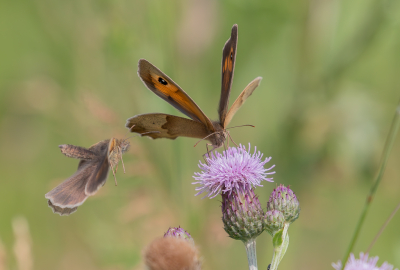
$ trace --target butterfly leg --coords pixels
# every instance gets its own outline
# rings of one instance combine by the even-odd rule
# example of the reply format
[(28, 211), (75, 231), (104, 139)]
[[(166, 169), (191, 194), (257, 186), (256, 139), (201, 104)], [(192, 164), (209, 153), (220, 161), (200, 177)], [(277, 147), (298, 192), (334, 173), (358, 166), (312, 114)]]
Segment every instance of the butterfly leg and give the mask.
[(229, 149), (229, 141), (228, 141), (226, 146), (226, 139), (223, 143), (224, 149), (226, 152), (228, 146)]
[(123, 160), (121, 155), (121, 160), (123, 167), (124, 175), (126, 173)]
[(119, 148), (119, 152), (120, 154), (121, 152), (120, 157), (123, 167), (124, 175), (126, 173), (124, 164), (122, 156), (122, 151), (120, 147), (117, 148)]
[(208, 147), (209, 146), (213, 146), (212, 144), (208, 143), (206, 145), (207, 152), (204, 154), (203, 153), (203, 158), (206, 163), (208, 164), (207, 159), (206, 161), (205, 157), (208, 153), (208, 157), (209, 159), (211, 158), (210, 154), (215, 148), (214, 146), (213, 149), (209, 150)]
[[(209, 155), (208, 145), (209, 145), (207, 142), (206, 146), (207, 152), (204, 154), (202, 156), (205, 162), (208, 164), (208, 163), (205, 157), (208, 153)], [(209, 157), (210, 159), (210, 156)]]
[[(114, 168), (112, 166), (111, 170), (112, 168), (113, 177), (114, 175), (115, 184), (117, 187), (117, 182), (115, 172), (117, 170), (117, 166), (114, 172)], [(118, 164), (117, 165), (118, 167)]]

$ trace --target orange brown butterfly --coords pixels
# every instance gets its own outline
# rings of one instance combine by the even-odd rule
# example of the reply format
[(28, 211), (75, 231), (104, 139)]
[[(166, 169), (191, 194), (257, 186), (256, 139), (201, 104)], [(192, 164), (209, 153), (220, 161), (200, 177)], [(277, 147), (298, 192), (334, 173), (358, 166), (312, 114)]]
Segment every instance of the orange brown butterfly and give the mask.
[(73, 175), (57, 186), (45, 195), (49, 206), (54, 212), (62, 216), (71, 214), (76, 211), (78, 206), (82, 205), (89, 196), (93, 196), (106, 182), (108, 175), (109, 169), (111, 169), (115, 180), (115, 185), (117, 185), (116, 174), (119, 161), (121, 160), (125, 174), (125, 169), (122, 156), (130, 147), (129, 138), (125, 139), (121, 139), (111, 138), (112, 139), (100, 141), (88, 148), (66, 144), (58, 146), (64, 155), (71, 158), (75, 158), (80, 160), (77, 170)]
[(80, 159), (77, 171), (70, 177), (45, 195), (48, 200), (48, 205), (52, 208), (53, 212), (62, 215), (68, 215), (74, 213), (81, 204), (90, 196), (94, 195), (106, 182), (109, 170), (111, 167), (115, 180), (115, 184), (117, 184), (115, 176), (119, 160), (122, 160), (122, 154), (128, 150), (130, 145), (126, 139), (119, 139), (113, 138), (110, 140), (104, 140), (97, 143), (88, 148), (68, 144), (60, 145), (61, 152), (68, 157)]
[[(231, 36), (225, 44), (223, 49), (222, 66), (222, 80), (221, 93), (218, 111), (219, 117), (219, 121), (211, 121), (198, 106), (174, 81), (145, 59), (140, 59), (138, 65), (138, 75), (146, 86), (150, 90), (173, 106), (191, 119), (184, 118), (172, 115), (160, 113), (153, 113), (137, 115), (127, 120), (126, 126), (131, 132), (142, 133), (152, 131), (159, 131), (159, 133), (152, 133), (145, 135), (154, 139), (161, 138), (175, 139), (181, 136), (208, 140), (212, 143), (207, 145), (207, 154), (223, 145), (229, 135), (226, 127), (230, 122), (235, 114), (247, 99), (258, 86), (262, 78), (258, 77), (248, 84), (236, 100), (228, 112), (229, 99), (233, 77), (235, 64), (238, 35), (238, 28), (236, 24), (232, 26)], [(208, 145), (214, 147), (208, 152)]]

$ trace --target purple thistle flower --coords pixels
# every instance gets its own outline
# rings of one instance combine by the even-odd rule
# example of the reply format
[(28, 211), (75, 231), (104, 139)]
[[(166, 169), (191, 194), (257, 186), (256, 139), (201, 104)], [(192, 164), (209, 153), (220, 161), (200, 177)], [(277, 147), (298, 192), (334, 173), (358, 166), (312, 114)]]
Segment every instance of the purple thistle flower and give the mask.
[[(374, 257), (368, 258), (368, 254), (365, 254), (361, 252), (360, 255), (360, 259), (356, 259), (354, 255), (355, 254), (350, 254), (350, 257), (346, 264), (344, 268), (344, 270), (393, 270), (393, 266), (389, 264), (386, 262), (383, 263), (381, 267), (376, 266), (376, 264), (379, 258), (378, 256)], [(336, 264), (332, 263), (333, 268), (337, 270), (341, 270), (342, 264), (339, 260)], [(394, 270), (398, 270), (397, 268)]]
[(199, 167), (203, 172), (197, 173), (196, 171), (194, 178), (197, 181), (192, 184), (200, 184), (200, 186), (196, 188), (197, 193), (196, 196), (205, 192), (209, 193), (205, 197), (213, 198), (220, 193), (226, 193), (230, 194), (234, 189), (238, 190), (248, 190), (257, 186), (263, 186), (260, 184), (263, 180), (271, 182), (273, 178), (268, 178), (268, 175), (276, 173), (274, 172), (267, 172), (276, 166), (274, 165), (267, 169), (263, 168), (265, 164), (270, 161), (271, 157), (262, 160), (263, 155), (255, 149), (254, 154), (250, 154), (250, 142), (248, 151), (243, 145), (239, 145), (239, 147), (231, 147), (222, 153), (214, 152), (210, 156), (206, 158), (206, 163), (199, 162)]

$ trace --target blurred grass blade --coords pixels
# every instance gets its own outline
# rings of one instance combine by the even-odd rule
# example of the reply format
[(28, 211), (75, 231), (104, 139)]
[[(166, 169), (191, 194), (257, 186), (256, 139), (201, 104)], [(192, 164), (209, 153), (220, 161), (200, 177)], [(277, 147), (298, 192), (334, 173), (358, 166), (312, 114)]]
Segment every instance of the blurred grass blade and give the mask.
[(387, 164), (388, 158), (398, 131), (399, 126), (400, 122), (400, 101), (396, 108), (395, 116), (394, 116), (388, 136), (384, 147), (383, 152), (381, 164), (375, 181), (371, 188), (366, 200), (363, 210), (357, 225), (353, 236), (349, 246), (342, 261), (342, 269), (343, 269), (354, 246), (357, 240), (358, 236), (360, 232), (370, 205), (373, 199), (373, 197), (381, 180)]
[(369, 252), (377, 240), (384, 230), (396, 213), (400, 208), (400, 202), (392, 212), (391, 214), (382, 226), (378, 233), (377, 234), (374, 238), (370, 245), (365, 252), (365, 253), (369, 253)]

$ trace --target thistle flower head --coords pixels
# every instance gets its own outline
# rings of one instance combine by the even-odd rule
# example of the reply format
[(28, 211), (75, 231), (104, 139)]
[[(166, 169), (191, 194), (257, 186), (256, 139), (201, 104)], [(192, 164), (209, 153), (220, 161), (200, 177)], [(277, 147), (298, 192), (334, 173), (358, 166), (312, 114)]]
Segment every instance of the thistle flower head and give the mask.
[(203, 171), (199, 173), (196, 172), (194, 178), (197, 181), (192, 183), (201, 185), (196, 188), (197, 193), (196, 196), (206, 191), (208, 197), (212, 198), (216, 196), (220, 193), (226, 193), (230, 194), (233, 190), (245, 190), (253, 188), (257, 186), (263, 186), (260, 184), (262, 180), (273, 182), (268, 176), (276, 172), (268, 172), (276, 166), (273, 165), (267, 169), (263, 168), (265, 164), (270, 161), (271, 157), (263, 159), (263, 154), (255, 150), (253, 154), (250, 153), (250, 143), (248, 151), (244, 146), (232, 147), (222, 153), (215, 152), (211, 153), (209, 157), (206, 158), (206, 163), (199, 162), (199, 168)]
[(281, 184), (276, 188), (275, 188), (271, 194), (268, 202), (267, 203), (267, 211), (274, 210), (278, 210), (284, 215), (286, 222), (292, 223), (294, 221), (298, 218), (300, 211), (299, 201), (294, 193), (289, 187), (285, 187), (285, 186)]
[(244, 190), (235, 190), (230, 193), (222, 194), (222, 218), (225, 230), (231, 238), (238, 240), (247, 241), (255, 238), (263, 232), (263, 219), (264, 213), (257, 197), (254, 193), (253, 189), (248, 189)]
[(189, 232), (188, 232), (179, 226), (180, 227), (170, 227), (166, 233), (165, 232), (164, 237), (174, 237), (182, 239), (187, 240), (190, 242), (194, 244), (194, 241)]
[(266, 231), (272, 236), (278, 231), (282, 229), (284, 226), (285, 218), (281, 211), (275, 210), (271, 210), (266, 212), (264, 220), (265, 228)]
[[(379, 257), (374, 257), (368, 258), (368, 254), (365, 254), (361, 252), (360, 254), (360, 258), (358, 259), (355, 258), (354, 254), (350, 254), (350, 257), (347, 262), (344, 268), (344, 270), (393, 270), (393, 266), (385, 262), (381, 265), (381, 267), (376, 266), (377, 260), (378, 262)], [(341, 270), (342, 266), (342, 264), (340, 261), (335, 264), (336, 263), (332, 263), (333, 268), (337, 270)], [(394, 270), (398, 270), (397, 268)]]

